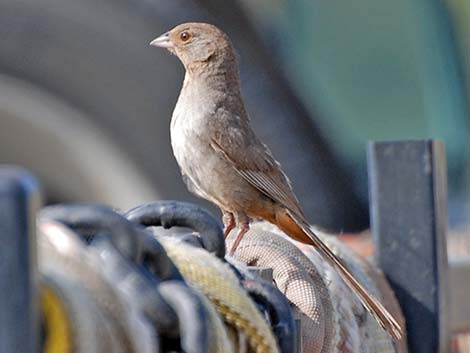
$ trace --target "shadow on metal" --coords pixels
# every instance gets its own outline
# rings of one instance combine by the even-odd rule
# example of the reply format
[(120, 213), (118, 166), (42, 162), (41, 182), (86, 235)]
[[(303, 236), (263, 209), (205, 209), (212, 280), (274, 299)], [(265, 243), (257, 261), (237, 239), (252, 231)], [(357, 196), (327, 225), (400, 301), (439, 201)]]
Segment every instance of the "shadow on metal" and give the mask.
[(94, 248), (100, 256), (106, 258), (104, 271), (112, 278), (119, 283), (126, 283), (124, 291), (132, 292), (135, 298), (144, 314), (154, 325), (161, 337), (161, 342), (163, 351), (171, 350), (180, 346), (184, 352), (201, 353), (208, 351), (209, 341), (209, 331), (207, 321), (207, 314), (201, 301), (191, 288), (187, 286), (177, 268), (169, 258), (160, 243), (142, 228), (110, 209), (99, 205), (73, 204), (69, 205), (47, 207), (41, 213), (42, 218), (62, 223), (70, 228), (83, 238), (88, 237), (92, 238), (89, 246)]

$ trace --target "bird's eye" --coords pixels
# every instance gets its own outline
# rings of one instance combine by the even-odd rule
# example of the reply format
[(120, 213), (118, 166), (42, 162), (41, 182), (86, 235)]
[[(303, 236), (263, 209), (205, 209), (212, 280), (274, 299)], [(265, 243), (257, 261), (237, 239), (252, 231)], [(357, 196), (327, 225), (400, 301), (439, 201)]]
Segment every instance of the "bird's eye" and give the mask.
[(188, 41), (189, 40), (191, 36), (189, 32), (185, 31), (182, 31), (180, 35), (180, 39), (184, 42)]

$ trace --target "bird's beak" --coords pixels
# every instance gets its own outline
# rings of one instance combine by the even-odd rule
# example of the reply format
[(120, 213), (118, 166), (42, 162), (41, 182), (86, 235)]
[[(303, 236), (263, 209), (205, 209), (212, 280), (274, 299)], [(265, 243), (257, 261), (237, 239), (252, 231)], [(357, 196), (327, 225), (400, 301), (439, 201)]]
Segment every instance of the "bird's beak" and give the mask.
[(169, 32), (166, 32), (158, 37), (152, 41), (150, 43), (151, 46), (155, 46), (165, 48), (172, 48), (173, 46), (173, 45), (170, 40), (169, 36)]

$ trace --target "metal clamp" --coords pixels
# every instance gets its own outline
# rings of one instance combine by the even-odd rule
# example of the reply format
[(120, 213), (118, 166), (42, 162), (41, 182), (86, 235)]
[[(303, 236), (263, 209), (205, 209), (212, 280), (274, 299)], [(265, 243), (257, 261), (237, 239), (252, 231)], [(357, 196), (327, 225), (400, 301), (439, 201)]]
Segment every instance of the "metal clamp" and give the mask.
[(225, 245), (222, 228), (210, 213), (201, 207), (186, 202), (170, 201), (158, 201), (139, 206), (127, 212), (124, 216), (129, 220), (140, 224), (144, 226), (161, 226), (166, 229), (177, 226), (182, 227), (186, 227), (198, 232), (202, 244), (205, 249), (213, 253), (220, 258), (223, 259), (225, 255)]

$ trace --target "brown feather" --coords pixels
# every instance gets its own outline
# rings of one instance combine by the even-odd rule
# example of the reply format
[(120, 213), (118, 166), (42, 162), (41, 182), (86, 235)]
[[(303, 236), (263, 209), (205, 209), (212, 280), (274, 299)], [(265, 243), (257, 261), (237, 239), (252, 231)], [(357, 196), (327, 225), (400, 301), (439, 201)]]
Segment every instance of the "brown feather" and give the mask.
[(401, 339), (403, 332), (401, 327), (385, 307), (358, 282), (347, 268), (343, 261), (333, 253), (329, 247), (313, 232), (310, 226), (304, 217), (296, 215), (295, 213), (288, 210), (282, 210), (280, 214), (276, 217), (276, 224), (278, 227), (296, 240), (312, 245), (321, 255), (326, 260), (335, 267), (341, 277), (348, 286), (356, 295), (366, 309), (387, 332), (395, 339)]
[[(275, 162), (264, 164), (270, 167), (263, 170), (256, 170), (244, 168), (240, 168), (240, 163), (222, 147), (221, 143), (213, 141), (213, 148), (222, 154), (233, 166), (240, 175), (254, 187), (279, 204), (278, 210), (272, 217), (261, 210), (258, 214), (251, 214), (260, 217), (276, 225), (295, 240), (311, 245), (331, 264), (336, 268), (341, 277), (349, 287), (357, 296), (366, 309), (389, 334), (399, 340), (403, 335), (402, 329), (398, 323), (382, 304), (374, 297), (357, 281), (344, 264), (313, 231), (300, 210), (300, 206), (285, 175), (280, 168), (279, 164)], [(251, 154), (250, 156), (255, 160), (261, 156)], [(268, 158), (272, 158), (270, 153), (263, 153)]]
[[(224, 138), (218, 141), (212, 140), (212, 147), (230, 161), (239, 175), (240, 175), (254, 187), (273, 200), (303, 216), (298, 200), (292, 190), (291, 184), (288, 178), (283, 172), (279, 163), (273, 158), (269, 148), (260, 142), (261, 148), (258, 144), (253, 144), (249, 152), (251, 163), (241, 163), (237, 154), (240, 149), (229, 149), (224, 146), (233, 146), (229, 136), (223, 136)], [(253, 161), (259, 161), (254, 164)]]

